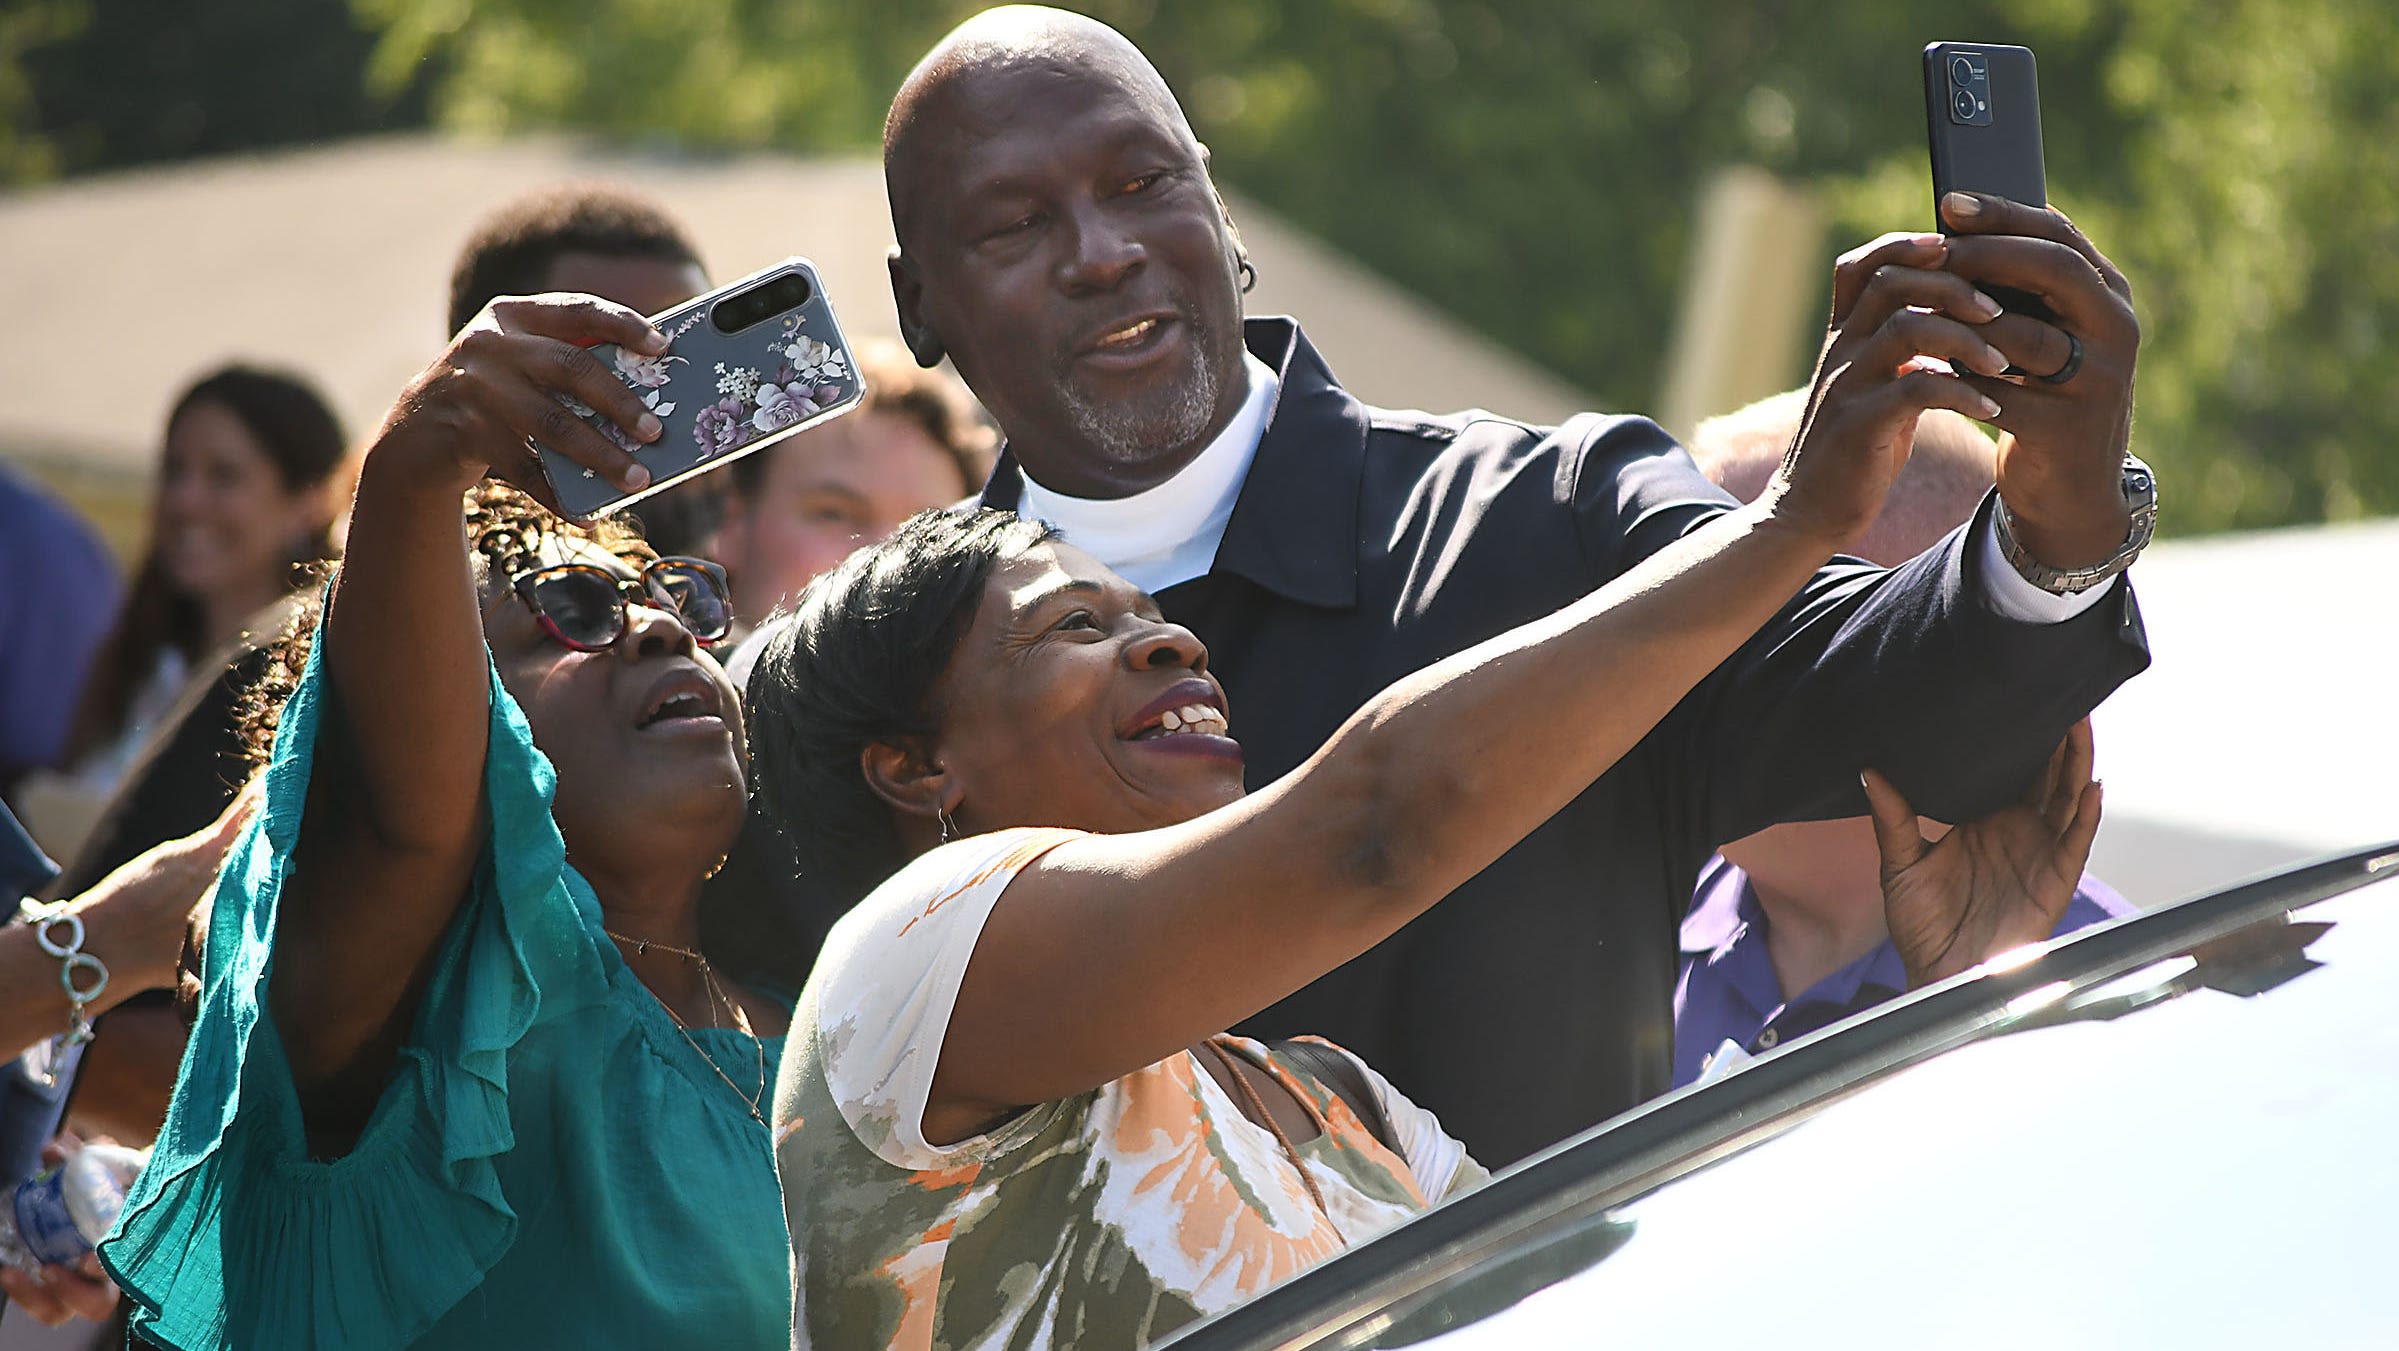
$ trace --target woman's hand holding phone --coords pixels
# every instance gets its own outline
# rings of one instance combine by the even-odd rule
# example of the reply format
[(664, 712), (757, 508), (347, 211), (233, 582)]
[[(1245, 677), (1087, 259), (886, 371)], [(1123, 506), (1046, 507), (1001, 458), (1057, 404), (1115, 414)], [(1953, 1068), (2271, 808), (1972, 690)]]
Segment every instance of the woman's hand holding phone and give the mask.
[(660, 435), (659, 421), (617, 375), (585, 348), (605, 342), (653, 355), (665, 352), (668, 340), (639, 313), (592, 296), (556, 294), (496, 299), (458, 334), (447, 349), (407, 387), (378, 433), (369, 460), (407, 460), (407, 477), (441, 489), (454, 510), (456, 496), (487, 475), (506, 480), (553, 508), (556, 499), (531, 442), (537, 442), (631, 492), (648, 485), (649, 473), (627, 452), (577, 415), (574, 404), (595, 411), (644, 445)]

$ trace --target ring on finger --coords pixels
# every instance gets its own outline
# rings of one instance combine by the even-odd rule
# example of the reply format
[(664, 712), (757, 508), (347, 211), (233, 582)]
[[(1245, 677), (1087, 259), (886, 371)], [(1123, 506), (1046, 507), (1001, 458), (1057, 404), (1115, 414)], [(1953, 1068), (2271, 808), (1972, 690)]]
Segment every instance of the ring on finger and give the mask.
[(2050, 373), (2034, 377), (2044, 383), (2054, 386), (2066, 384), (2077, 374), (2084, 361), (2084, 349), (2078, 338), (2072, 332), (2065, 332), (2070, 347), (2067, 357), (2058, 369)]

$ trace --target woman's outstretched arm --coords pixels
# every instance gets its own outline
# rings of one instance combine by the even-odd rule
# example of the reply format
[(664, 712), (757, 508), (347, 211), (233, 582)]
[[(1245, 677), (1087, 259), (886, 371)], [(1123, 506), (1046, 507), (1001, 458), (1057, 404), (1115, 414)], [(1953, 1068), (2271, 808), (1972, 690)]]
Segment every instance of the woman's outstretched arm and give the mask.
[(1892, 263), (1846, 307), (1826, 346), (1803, 431), (1766, 496), (1671, 545), (1576, 605), (1429, 667), (1382, 692), (1297, 771), (1247, 799), (1186, 824), (1136, 835), (1087, 837), (1059, 847), (1018, 875), (989, 916), (946, 1032), (926, 1125), (929, 1139), (955, 1139), (1005, 1110), (1086, 1090), (1158, 1059), (1267, 1005), (1377, 943), (1497, 857), (1604, 773), (1871, 519), (1908, 450), (1916, 415), (1930, 406), (1990, 417), (1987, 399), (1922, 357), (1994, 372), (2005, 363), (1969, 326), (1988, 317), (1971, 285), (1937, 269), (1938, 241), (1900, 236), (1879, 246)]
[(645, 351), (661, 350), (664, 339), (632, 311), (584, 296), (497, 300), (401, 393), (365, 455), (345, 556), (319, 633), (326, 680), (316, 764), (292, 878), (282, 892), (270, 997), (304, 1105), (335, 1134), (363, 1123), (403, 1037), (439, 941), (466, 890), (484, 832), (483, 784), (490, 706), (482, 608), (463, 530), (462, 495), (488, 473), (505, 477), (546, 499), (547, 485), (526, 443), (530, 436), (621, 483), (633, 458), (571, 415), (558, 398), (573, 397), (646, 440), (656, 434), (655, 418), (582, 345), (602, 340)]

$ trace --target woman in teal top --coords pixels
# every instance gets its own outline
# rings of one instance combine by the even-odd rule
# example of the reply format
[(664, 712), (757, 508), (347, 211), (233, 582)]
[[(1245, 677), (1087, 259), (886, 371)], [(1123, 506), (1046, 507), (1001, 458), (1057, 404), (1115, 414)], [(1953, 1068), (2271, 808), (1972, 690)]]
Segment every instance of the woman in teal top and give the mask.
[(656, 434), (637, 401), (579, 346), (597, 338), (656, 353), (664, 341), (634, 313), (585, 298), (496, 301), (400, 399), (366, 454), (349, 543), (319, 634), (281, 714), (261, 812), (227, 861), (210, 927), (199, 1020), (155, 1154), (103, 1255), (148, 1336), (171, 1347), (788, 1344), (788, 1250), (763, 1112), (789, 1008), (715, 973), (696, 950), (699, 885), (740, 829), (746, 780), (736, 697), (700, 643), (724, 634), (723, 577), (708, 563), (656, 559), (626, 531), (567, 526), (485, 473), (539, 486), (528, 434), (617, 478), (631, 459), (590, 429), (543, 419), (564, 395), (602, 411), (641, 440)]

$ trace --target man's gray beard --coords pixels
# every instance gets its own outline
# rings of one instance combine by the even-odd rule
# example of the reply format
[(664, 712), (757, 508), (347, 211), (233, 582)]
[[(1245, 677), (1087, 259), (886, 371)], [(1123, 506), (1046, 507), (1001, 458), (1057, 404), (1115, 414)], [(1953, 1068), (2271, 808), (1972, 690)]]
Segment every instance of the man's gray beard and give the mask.
[(1063, 402), (1077, 432), (1092, 449), (1117, 465), (1141, 465), (1173, 449), (1190, 445), (1206, 432), (1223, 389), (1222, 375), (1204, 357), (1206, 335), (1195, 330), (1189, 335), (1194, 370), (1159, 399), (1144, 400), (1139, 407), (1122, 400), (1099, 403), (1090, 401), (1070, 382), (1062, 387)]

